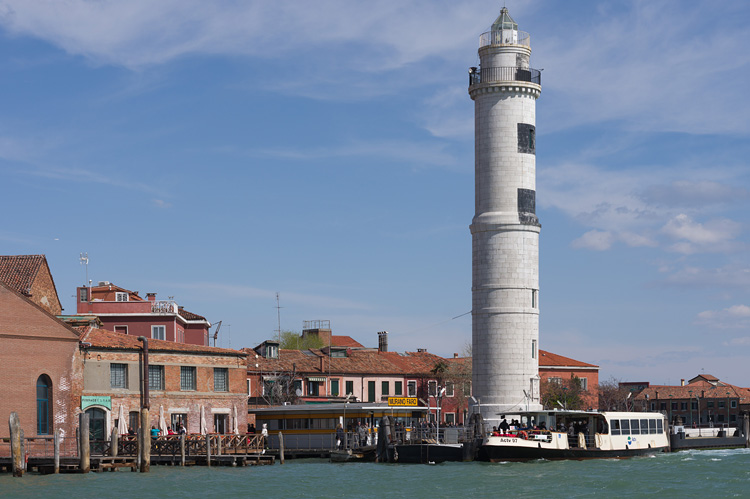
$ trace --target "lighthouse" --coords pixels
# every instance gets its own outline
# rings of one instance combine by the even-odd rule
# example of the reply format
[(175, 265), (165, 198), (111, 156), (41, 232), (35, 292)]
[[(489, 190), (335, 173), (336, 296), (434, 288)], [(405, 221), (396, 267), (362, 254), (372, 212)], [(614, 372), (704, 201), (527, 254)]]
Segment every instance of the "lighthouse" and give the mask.
[(475, 213), (470, 228), (472, 239), (472, 412), (478, 412), (489, 425), (516, 411), (541, 409), (538, 372), (539, 304), (539, 237), (541, 226), (535, 212), (536, 146), (535, 105), (541, 91), (541, 72), (530, 67), (530, 35), (520, 30), (504, 6), (490, 30), (480, 35), (478, 52), (481, 66), (469, 68), (469, 94), (475, 105)]

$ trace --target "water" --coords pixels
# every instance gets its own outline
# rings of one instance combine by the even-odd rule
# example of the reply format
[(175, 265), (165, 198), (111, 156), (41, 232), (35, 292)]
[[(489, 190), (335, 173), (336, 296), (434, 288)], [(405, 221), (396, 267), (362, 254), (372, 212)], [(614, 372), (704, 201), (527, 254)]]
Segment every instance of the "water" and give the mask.
[(28, 475), (20, 479), (0, 473), (0, 497), (103, 497), (242, 497), (335, 498), (384, 497), (407, 498), (530, 497), (573, 497), (652, 496), (662, 498), (681, 497), (750, 497), (750, 449), (726, 450), (690, 451), (624, 460), (558, 461), (538, 461), (526, 463), (446, 463), (438, 465), (399, 465), (368, 463), (350, 463), (334, 464), (321, 460), (289, 460), (283, 465), (238, 468), (202, 467), (178, 468), (153, 465), (148, 475), (124, 471), (78, 475)]

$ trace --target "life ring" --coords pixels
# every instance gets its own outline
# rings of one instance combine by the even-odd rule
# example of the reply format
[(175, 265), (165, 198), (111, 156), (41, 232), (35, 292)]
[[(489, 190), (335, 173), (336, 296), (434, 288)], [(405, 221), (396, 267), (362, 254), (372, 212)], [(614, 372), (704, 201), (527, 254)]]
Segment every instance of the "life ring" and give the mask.
[(523, 431), (520, 431), (518, 434), (518, 436), (526, 440), (527, 438), (528, 440), (528, 436), (527, 432)]

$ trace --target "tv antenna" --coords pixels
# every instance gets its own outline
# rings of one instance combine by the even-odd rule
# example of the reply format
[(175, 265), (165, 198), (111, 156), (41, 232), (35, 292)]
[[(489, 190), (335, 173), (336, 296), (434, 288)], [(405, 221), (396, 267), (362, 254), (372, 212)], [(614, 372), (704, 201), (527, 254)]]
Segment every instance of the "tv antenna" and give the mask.
[(276, 292), (276, 298), (277, 306), (276, 304), (277, 311), (277, 315), (278, 327), (277, 331), (279, 344), (281, 344), (281, 336), (280, 315), (280, 309), (283, 307), (280, 307), (280, 303), (279, 292)]
[(79, 260), (81, 265), (85, 265), (86, 279), (84, 284), (85, 284), (89, 283), (88, 274), (88, 266), (89, 260), (87, 252), (85, 253), (80, 253)]

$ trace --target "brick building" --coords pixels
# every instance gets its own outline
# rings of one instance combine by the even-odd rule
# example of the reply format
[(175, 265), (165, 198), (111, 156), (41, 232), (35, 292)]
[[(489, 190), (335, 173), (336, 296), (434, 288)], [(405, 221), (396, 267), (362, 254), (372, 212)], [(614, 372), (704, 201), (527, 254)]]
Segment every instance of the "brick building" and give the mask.
[[(238, 430), (243, 433), (247, 430), (247, 362), (245, 353), (234, 350), (149, 339), (149, 362), (148, 379), (150, 394), (150, 415), (153, 426), (159, 427), (160, 412), (163, 408), (166, 424), (173, 427), (179, 423), (185, 424), (188, 433), (201, 433), (201, 414), (204, 415), (207, 433), (231, 433), (236, 422)], [(134, 336), (115, 333), (102, 329), (89, 327), (81, 329), (83, 377), (83, 388), (81, 392), (81, 409), (90, 413), (93, 435), (108, 434), (115, 426), (122, 405), (129, 429), (136, 426), (141, 405), (140, 370), (142, 343)]]
[(154, 339), (205, 346), (209, 346), (209, 329), (211, 325), (204, 317), (186, 310), (173, 300), (156, 300), (156, 293), (147, 293), (146, 298), (141, 297), (137, 291), (131, 291), (102, 280), (95, 286), (77, 288), (77, 315), (87, 316), (94, 315), (100, 319), (103, 329), (136, 337), (141, 336)]
[(0, 256), (0, 281), (4, 282), (10, 288), (27, 297), (32, 301), (54, 315), (61, 315), (62, 307), (56, 289), (45, 255), (13, 255), (9, 256)]
[(561, 382), (565, 379), (569, 379), (573, 376), (577, 377), (585, 394), (583, 398), (584, 408), (590, 408), (594, 409), (598, 407), (598, 380), (599, 366), (587, 363), (542, 350), (540, 350), (539, 367), (539, 376), (543, 381), (554, 382)]
[[(444, 358), (421, 350), (414, 352), (400, 353), (387, 351), (387, 332), (379, 333), (379, 348), (351, 348), (332, 346), (319, 349), (299, 350), (279, 349), (279, 343), (271, 340), (262, 343), (248, 352), (248, 384), (249, 404), (252, 408), (285, 403), (320, 403), (345, 401), (348, 394), (351, 402), (385, 402), (389, 396), (414, 397), (420, 399), (420, 405), (430, 407), (430, 418), (437, 417), (438, 396), (441, 387), (446, 389), (440, 399), (440, 423), (464, 424), (468, 411), (468, 402), (471, 396), (471, 357)], [(598, 366), (540, 350), (540, 377), (554, 379), (576, 375), (586, 394), (585, 398), (591, 407), (596, 407), (598, 396)], [(327, 330), (324, 334), (326, 338), (337, 338)]]
[(702, 374), (690, 379), (686, 384), (683, 379), (679, 385), (650, 385), (645, 387), (633, 397), (633, 407), (638, 410), (662, 411), (673, 424), (681, 423), (687, 426), (737, 426), (742, 414), (750, 412), (750, 389), (727, 384), (711, 374)]
[[(0, 373), (3, 384), (2, 395), (0, 399), (0, 418), (7, 422), (10, 412), (17, 412), (26, 437), (52, 435), (59, 427), (65, 436), (74, 436), (78, 403), (82, 378), (80, 360), (78, 356), (79, 338), (77, 331), (59, 320), (50, 311), (48, 305), (56, 300), (57, 292), (45, 292), (32, 285), (28, 294), (21, 294), (16, 287), (0, 281)], [(8, 424), (0, 424), (0, 437), (6, 437), (10, 434)], [(46, 261), (39, 269), (48, 272)]]

